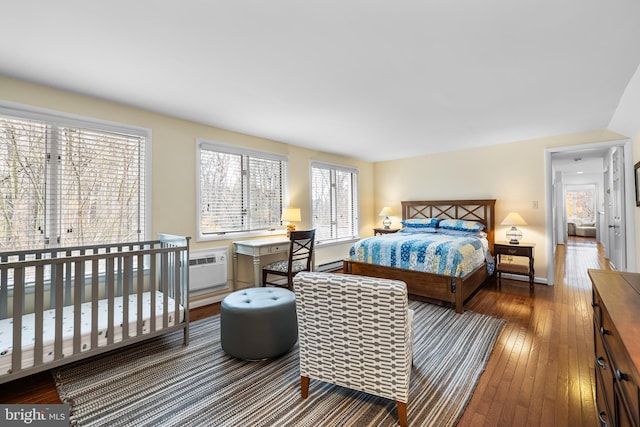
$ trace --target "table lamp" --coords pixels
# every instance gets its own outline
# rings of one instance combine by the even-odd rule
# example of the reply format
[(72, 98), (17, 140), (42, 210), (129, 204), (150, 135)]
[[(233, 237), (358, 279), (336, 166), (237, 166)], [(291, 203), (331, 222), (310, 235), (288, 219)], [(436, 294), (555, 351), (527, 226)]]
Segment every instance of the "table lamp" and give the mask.
[(388, 216), (391, 215), (391, 208), (386, 206), (380, 211), (379, 216), (381, 217), (385, 217), (385, 218), (382, 222), (384, 229), (390, 229), (391, 221)]
[(284, 208), (282, 213), (281, 220), (287, 222), (287, 237), (291, 237), (290, 236), (291, 231), (295, 231), (295, 226), (294, 222), (301, 222), (301, 213), (300, 208), (290, 207), (288, 208)]
[(516, 226), (528, 225), (526, 221), (522, 217), (519, 213), (511, 212), (505, 218), (500, 224), (503, 225), (511, 226), (511, 228), (507, 230), (506, 235), (509, 244), (518, 244), (522, 237), (522, 231), (518, 230)]

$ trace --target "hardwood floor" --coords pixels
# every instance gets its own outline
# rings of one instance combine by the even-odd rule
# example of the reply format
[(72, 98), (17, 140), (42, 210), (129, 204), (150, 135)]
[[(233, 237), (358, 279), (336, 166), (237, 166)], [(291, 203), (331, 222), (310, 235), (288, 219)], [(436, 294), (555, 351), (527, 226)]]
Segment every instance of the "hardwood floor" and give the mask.
[[(604, 259), (602, 251), (592, 239), (574, 238), (565, 246), (561, 244), (556, 252), (555, 286), (537, 285), (532, 293), (527, 282), (503, 279), (500, 288), (492, 279), (468, 302), (467, 309), (506, 319), (506, 324), (494, 348), (488, 364), (458, 426), (589, 426), (597, 424), (594, 390), (593, 342), (591, 296), (591, 285), (587, 275), (587, 268), (608, 269), (608, 262)], [(0, 386), (0, 403), (60, 403), (50, 374), (47, 372)], [(219, 305), (192, 310), (191, 319), (196, 320), (219, 312)]]

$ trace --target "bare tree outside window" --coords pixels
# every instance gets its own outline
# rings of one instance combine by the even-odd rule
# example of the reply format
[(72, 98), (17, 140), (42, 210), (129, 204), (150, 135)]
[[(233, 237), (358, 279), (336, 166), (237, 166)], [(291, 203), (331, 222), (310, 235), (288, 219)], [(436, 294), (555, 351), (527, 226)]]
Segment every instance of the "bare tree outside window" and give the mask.
[(41, 247), (44, 242), (44, 233), (43, 226), (45, 219), (45, 186), (46, 162), (43, 153), (46, 146), (46, 126), (36, 123), (0, 118), (0, 193), (3, 197), (0, 201), (1, 218), (0, 225), (0, 250), (5, 251)]
[(203, 236), (219, 234), (269, 230), (282, 226), (281, 215), (286, 198), (287, 160), (281, 156), (234, 148), (202, 141), (199, 145), (199, 192), (198, 196), (199, 216), (199, 234)]
[(2, 192), (0, 228), (0, 251), (44, 248), (49, 245), (72, 246), (101, 243), (137, 241), (144, 237), (144, 137), (101, 130), (65, 127), (46, 122), (0, 117), (0, 188)]
[(582, 189), (580, 190), (570, 190), (566, 191), (567, 218), (576, 219), (580, 220), (584, 223), (591, 223), (595, 222), (596, 206), (595, 189)]
[(357, 193), (357, 171), (354, 169), (335, 166), (313, 161), (311, 174), (312, 212), (313, 227), (316, 231), (316, 238), (318, 242), (335, 241), (353, 239), (358, 236)]

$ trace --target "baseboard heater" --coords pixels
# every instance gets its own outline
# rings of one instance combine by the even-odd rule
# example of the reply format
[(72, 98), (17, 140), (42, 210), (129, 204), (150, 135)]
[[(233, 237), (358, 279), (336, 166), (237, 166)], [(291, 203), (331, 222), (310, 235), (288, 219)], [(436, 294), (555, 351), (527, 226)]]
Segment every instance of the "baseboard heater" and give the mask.
[(337, 260), (318, 265), (315, 269), (316, 272), (330, 272), (338, 270), (341, 270), (343, 267), (343, 261), (341, 260)]

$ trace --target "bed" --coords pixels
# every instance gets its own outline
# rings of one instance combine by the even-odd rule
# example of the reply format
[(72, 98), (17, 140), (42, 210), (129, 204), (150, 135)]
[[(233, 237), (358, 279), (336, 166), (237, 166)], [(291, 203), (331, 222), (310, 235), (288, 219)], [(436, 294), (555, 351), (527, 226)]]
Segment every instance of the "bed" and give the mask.
[[(495, 231), (495, 198), (474, 200), (422, 201), (402, 201), (402, 217), (404, 224), (419, 223), (435, 219), (439, 222), (445, 220), (453, 224), (457, 222), (467, 224), (477, 223), (482, 224), (481, 234), (486, 241), (485, 245), (488, 252), (479, 260), (480, 255), (475, 255), (475, 265), (466, 264), (461, 268), (448, 266), (443, 262), (438, 263), (437, 272), (420, 270), (424, 263), (417, 261), (414, 255), (411, 261), (398, 261), (389, 265), (381, 265), (379, 259), (360, 248), (363, 241), (356, 243), (350, 252), (350, 258), (344, 261), (344, 273), (401, 280), (407, 283), (409, 295), (434, 302), (452, 304), (458, 314), (464, 312), (464, 303), (484, 282), (493, 272), (492, 256)], [(370, 244), (382, 245), (385, 240), (389, 241), (393, 234), (387, 234), (364, 239)], [(379, 256), (387, 261), (390, 256)], [(459, 237), (451, 235), (452, 239)]]
[(160, 233), (158, 240), (151, 241), (15, 252), (0, 253), (0, 384), (28, 375), (92, 356), (175, 330), (184, 330), (184, 344), (188, 345), (188, 294), (188, 274), (189, 238)]

